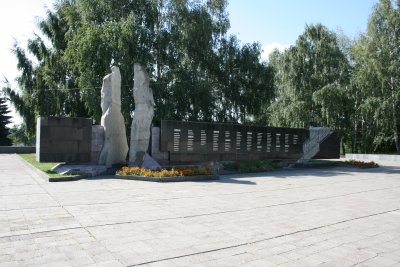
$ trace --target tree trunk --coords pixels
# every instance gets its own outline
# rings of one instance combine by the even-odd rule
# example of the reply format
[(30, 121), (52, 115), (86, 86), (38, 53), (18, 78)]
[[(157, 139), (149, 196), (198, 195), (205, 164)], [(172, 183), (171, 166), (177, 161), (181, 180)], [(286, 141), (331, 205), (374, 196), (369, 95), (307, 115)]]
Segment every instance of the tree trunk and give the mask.
[(393, 128), (394, 138), (396, 149), (397, 154), (399, 154), (400, 156), (400, 147), (399, 132), (400, 128), (399, 126), (399, 122), (395, 106), (394, 105), (393, 116), (393, 124), (394, 122)]
[(354, 133), (352, 142), (352, 153), (356, 153), (357, 137), (357, 128), (358, 122), (356, 117), (354, 124), (354, 130), (353, 128)]
[(394, 78), (392, 76), (390, 82), (391, 94), (391, 98), (392, 106), (393, 126), (394, 138), (396, 149), (397, 154), (400, 154), (400, 150), (399, 133), (399, 117), (397, 113), (398, 102), (397, 99), (395, 92), (396, 87), (395, 86)]
[(344, 138), (341, 138), (342, 153), (342, 155), (345, 155), (346, 154), (345, 145)]

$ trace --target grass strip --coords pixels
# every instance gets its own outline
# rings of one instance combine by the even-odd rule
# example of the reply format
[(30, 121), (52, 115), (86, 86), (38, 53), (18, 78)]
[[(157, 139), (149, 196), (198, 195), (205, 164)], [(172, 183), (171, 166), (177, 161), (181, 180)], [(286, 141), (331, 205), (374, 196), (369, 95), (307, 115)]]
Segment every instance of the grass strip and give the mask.
[(18, 154), (20, 157), (36, 168), (47, 174), (49, 177), (54, 178), (63, 178), (72, 175), (65, 175), (59, 174), (50, 170), (59, 163), (41, 163), (36, 161), (36, 154)]

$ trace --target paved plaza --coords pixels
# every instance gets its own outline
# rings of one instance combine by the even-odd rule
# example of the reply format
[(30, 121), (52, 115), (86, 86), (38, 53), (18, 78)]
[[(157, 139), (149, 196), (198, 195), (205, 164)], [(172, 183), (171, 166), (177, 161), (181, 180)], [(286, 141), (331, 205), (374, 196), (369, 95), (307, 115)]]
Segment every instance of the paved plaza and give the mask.
[(111, 179), (84, 180), (72, 182), (49, 183), (35, 170), (16, 155), (4, 155), (0, 156), (0, 266), (227, 266), (400, 266), (400, 164), (372, 169), (362, 169), (344, 168), (289, 170), (268, 173), (224, 176), (218, 181), (171, 183), (159, 183)]

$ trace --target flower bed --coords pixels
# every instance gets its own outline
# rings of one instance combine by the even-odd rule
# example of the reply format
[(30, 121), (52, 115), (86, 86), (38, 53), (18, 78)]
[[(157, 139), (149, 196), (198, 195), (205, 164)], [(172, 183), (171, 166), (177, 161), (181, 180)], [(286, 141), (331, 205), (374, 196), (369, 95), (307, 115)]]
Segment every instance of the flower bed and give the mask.
[(211, 171), (207, 168), (201, 167), (182, 169), (176, 168), (178, 169), (171, 169), (169, 170), (165, 169), (157, 170), (153, 170), (145, 169), (137, 167), (122, 167), (121, 169), (116, 172), (116, 174), (121, 175), (131, 175), (149, 177), (169, 177), (184, 176), (207, 175), (212, 175)]
[(348, 160), (343, 163), (347, 166), (349, 166), (361, 168), (374, 168), (379, 167), (379, 165), (373, 161), (368, 162), (355, 160)]
[(200, 167), (189, 168), (181, 169), (177, 168), (173, 169), (150, 170), (137, 167), (123, 167), (116, 172), (116, 177), (123, 179), (140, 180), (146, 181), (167, 182), (189, 181), (208, 180), (213, 180), (218, 179), (218, 176), (212, 174), (212, 173), (208, 168)]

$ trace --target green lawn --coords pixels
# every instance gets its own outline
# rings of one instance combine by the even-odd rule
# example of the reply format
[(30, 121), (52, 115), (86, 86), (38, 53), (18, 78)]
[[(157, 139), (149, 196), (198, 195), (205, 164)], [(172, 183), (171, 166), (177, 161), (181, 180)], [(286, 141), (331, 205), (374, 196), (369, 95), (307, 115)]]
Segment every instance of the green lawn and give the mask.
[(280, 168), (277, 164), (270, 160), (241, 160), (243, 161), (239, 161), (231, 163), (224, 164), (225, 169), (227, 170), (243, 172), (243, 173), (260, 172), (272, 171)]
[(312, 159), (308, 161), (311, 163), (326, 163), (331, 165), (332, 166), (340, 166), (344, 165), (342, 161), (336, 160), (330, 160), (316, 159)]
[(50, 177), (54, 178), (65, 177), (65, 175), (62, 175), (51, 171), (51, 170), (54, 166), (58, 164), (59, 163), (41, 163), (36, 161), (36, 155), (34, 154), (20, 154), (18, 155), (33, 166), (40, 170), (44, 172)]

